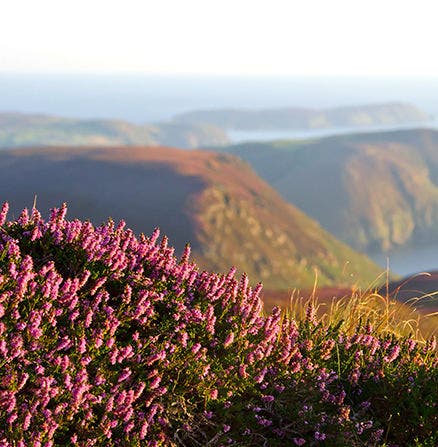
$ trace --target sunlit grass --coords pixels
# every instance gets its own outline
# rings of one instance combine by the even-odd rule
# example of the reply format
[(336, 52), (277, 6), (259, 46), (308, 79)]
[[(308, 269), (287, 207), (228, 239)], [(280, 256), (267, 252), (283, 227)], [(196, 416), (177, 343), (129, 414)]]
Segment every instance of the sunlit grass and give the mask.
[(356, 332), (358, 325), (370, 324), (377, 334), (386, 335), (394, 334), (398, 337), (410, 337), (422, 343), (433, 336), (438, 334), (438, 312), (429, 312), (421, 307), (422, 301), (438, 294), (438, 291), (432, 294), (420, 295), (404, 303), (397, 300), (397, 291), (390, 295), (386, 286), (386, 293), (380, 293), (378, 285), (382, 283), (382, 279), (383, 275), (377, 279), (365, 290), (357, 289), (352, 289), (350, 294), (320, 299), (316, 278), (313, 290), (306, 295), (301, 293), (297, 290), (292, 291), (285, 309), (287, 315), (299, 321), (306, 318), (306, 309), (310, 306), (314, 307), (321, 322), (325, 325), (341, 325), (342, 330), (349, 335)]

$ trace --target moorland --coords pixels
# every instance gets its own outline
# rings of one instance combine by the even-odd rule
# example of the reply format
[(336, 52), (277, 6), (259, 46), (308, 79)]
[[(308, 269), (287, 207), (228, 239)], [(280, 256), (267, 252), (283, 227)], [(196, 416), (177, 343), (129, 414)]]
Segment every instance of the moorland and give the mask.
[[(438, 131), (420, 129), (334, 136), (320, 139), (225, 145), (208, 134), (205, 144), (216, 150), (187, 150), (165, 147), (164, 131), (112, 121), (78, 121), (53, 117), (3, 114), (0, 132), (4, 144), (0, 156), (0, 190), (4, 203), (0, 216), (0, 442), (3, 447), (114, 446), (150, 447), (209, 446), (433, 447), (437, 445), (438, 405), (436, 391), (438, 387), (436, 274), (401, 279), (372, 262), (366, 254), (405, 246), (434, 243), (438, 212), (437, 159)], [(182, 124), (184, 147), (196, 147), (201, 140), (187, 136), (187, 128), (201, 124)]]

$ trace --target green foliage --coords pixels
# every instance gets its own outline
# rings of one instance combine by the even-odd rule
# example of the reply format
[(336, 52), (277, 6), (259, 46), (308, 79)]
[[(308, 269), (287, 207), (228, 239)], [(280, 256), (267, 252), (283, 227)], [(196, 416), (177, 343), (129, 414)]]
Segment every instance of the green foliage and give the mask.
[(438, 134), (435, 130), (409, 129), (404, 130), (334, 136), (304, 141), (288, 141), (259, 144), (246, 143), (218, 149), (237, 155), (250, 163), (257, 173), (281, 193), (283, 197), (315, 219), (328, 231), (354, 248), (369, 253), (394, 250), (400, 247), (410, 247), (416, 244), (434, 243), (437, 239), (438, 205)]

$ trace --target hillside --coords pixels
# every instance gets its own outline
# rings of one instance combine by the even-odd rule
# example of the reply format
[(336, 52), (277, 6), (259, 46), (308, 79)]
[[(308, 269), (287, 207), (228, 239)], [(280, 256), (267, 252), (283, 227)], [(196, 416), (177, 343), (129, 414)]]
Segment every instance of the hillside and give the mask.
[[(368, 312), (363, 319), (355, 304), (339, 317), (320, 318), (314, 305), (309, 302), (301, 315), (283, 314), (278, 307), (262, 313), (261, 286), (250, 287), (246, 276), (237, 277), (232, 270), (225, 275), (200, 270), (191, 260), (189, 249), (176, 259), (172, 248), (157, 233), (137, 238), (128, 227), (109, 222), (96, 228), (86, 221), (68, 219), (66, 205), (51, 210), (49, 220), (44, 220), (37, 209), (21, 212), (18, 220), (9, 219), (7, 202), (0, 209), (0, 349), (2, 364), (0, 371), (0, 437), (2, 447), (179, 447), (198, 446), (283, 447), (287, 446), (342, 447), (437, 446), (437, 421), (438, 360), (435, 337), (403, 336), (394, 331), (384, 312)], [(366, 304), (372, 304), (374, 294), (368, 294)], [(399, 325), (411, 324), (399, 319)]]
[(431, 120), (428, 115), (411, 104), (401, 103), (385, 103), (381, 104), (374, 104), (332, 108), (328, 109), (287, 108), (254, 110), (250, 109), (226, 109), (193, 111), (177, 115), (174, 120), (183, 123), (206, 123), (220, 127), (224, 129), (243, 130), (300, 129), (315, 129), (335, 127), (362, 127), (381, 125), (396, 125), (414, 123), (423, 123)]
[(317, 220), (329, 231), (355, 248), (372, 252), (385, 251), (407, 245), (436, 243), (438, 239), (438, 132), (431, 130), (402, 130), (389, 132), (358, 134), (325, 138), (317, 140), (281, 142), (262, 144), (243, 144), (224, 149), (248, 161), (258, 173), (281, 193), (283, 197)]
[(38, 207), (47, 209), (65, 201), (69, 204), (70, 215), (100, 223), (110, 215), (116, 220), (124, 218), (134, 231), (148, 233), (158, 225), (180, 252), (190, 240), (195, 260), (204, 268), (219, 271), (227, 271), (232, 264), (272, 289), (286, 289), (290, 287), (312, 287), (316, 268), (319, 272), (318, 279), (320, 286), (334, 284), (347, 285), (356, 284), (367, 285), (379, 275), (379, 268), (364, 256), (355, 252), (329, 234), (300, 211), (288, 204), (245, 163), (230, 155), (162, 148), (131, 147), (101, 148), (56, 148), (40, 149), (18, 149), (0, 152), (0, 200), (9, 200), (12, 213), (16, 214), (25, 206), (30, 207), (36, 194)]
[[(434, 272), (420, 274), (389, 283), (388, 290), (390, 296), (402, 302), (406, 302), (416, 308), (430, 313), (434, 312), (438, 312), (438, 271), (432, 271)], [(385, 288), (381, 289), (384, 293)]]
[(114, 120), (98, 120), (70, 119), (53, 116), (15, 113), (0, 113), (0, 148), (26, 147), (41, 145), (53, 146), (60, 145), (80, 145), (95, 146), (118, 145), (168, 145), (189, 148), (226, 143), (228, 139), (224, 131), (214, 126), (203, 124), (163, 123), (143, 125), (135, 125), (124, 121)]

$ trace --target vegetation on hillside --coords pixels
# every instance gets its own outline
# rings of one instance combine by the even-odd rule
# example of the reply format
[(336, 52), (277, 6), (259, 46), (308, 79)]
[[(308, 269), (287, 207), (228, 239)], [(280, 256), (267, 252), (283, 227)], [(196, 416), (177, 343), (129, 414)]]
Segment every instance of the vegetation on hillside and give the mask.
[(202, 151), (186, 151), (159, 147), (57, 148), (14, 150), (0, 152), (0, 192), (11, 202), (11, 211), (17, 215), (23, 207), (31, 205), (36, 194), (39, 206), (47, 209), (65, 201), (71, 204), (70, 211), (74, 217), (89, 219), (96, 224), (104, 222), (109, 214), (116, 219), (124, 219), (137, 234), (151, 232), (158, 226), (166, 233), (180, 254), (190, 240), (194, 258), (202, 268), (225, 273), (231, 264), (238, 266), (240, 272), (245, 272), (256, 282), (262, 280), (267, 287), (286, 290), (292, 287), (311, 287), (317, 269), (321, 284), (368, 285), (382, 270), (366, 257), (354, 251), (336, 239), (311, 219), (281, 198), (275, 190), (257, 176), (248, 164), (233, 156)]
[(265, 316), (259, 296), (261, 286), (249, 287), (246, 275), (236, 280), (233, 269), (226, 275), (202, 272), (189, 259), (189, 247), (178, 260), (164, 238), (158, 243), (158, 230), (150, 237), (136, 237), (123, 221), (117, 225), (112, 221), (95, 229), (89, 222), (65, 219), (66, 206), (54, 210), (46, 223), (37, 210), (23, 211), (16, 221), (6, 221), (7, 203), (0, 212), (0, 441), (1, 447), (114, 446), (337, 446), (436, 446), (438, 367), (435, 339), (422, 343), (375, 330), (370, 322), (358, 320), (354, 328), (345, 329), (342, 321), (325, 324), (317, 320), (315, 307), (309, 306), (302, 321), (282, 315), (277, 307)]
[(431, 305), (431, 296), (427, 294), (416, 293), (415, 298), (403, 301), (396, 291), (392, 292), (384, 286), (379, 289), (375, 285), (380, 283), (381, 278), (376, 278), (375, 282), (366, 289), (358, 289), (315, 286), (313, 290), (272, 291), (264, 289), (261, 295), (265, 308), (270, 309), (275, 306), (281, 307), (286, 312), (298, 320), (304, 319), (309, 303), (316, 309), (318, 318), (322, 319), (326, 325), (335, 325), (342, 321), (343, 330), (349, 332), (353, 331), (359, 321), (369, 321), (378, 333), (393, 334), (401, 338), (411, 336), (424, 342), (431, 337), (438, 335), (438, 310), (435, 299), (434, 306)]
[(387, 132), (345, 135), (305, 141), (286, 141), (270, 143), (247, 143), (220, 149), (235, 154), (250, 163), (257, 173), (281, 193), (284, 198), (318, 221), (327, 230), (354, 248), (370, 253), (390, 250), (405, 246), (435, 243), (438, 239), (438, 132), (433, 130), (412, 129)]
[(215, 126), (203, 124), (189, 124), (166, 122), (142, 125), (137, 125), (120, 120), (76, 119), (71, 119), (54, 116), (25, 114), (19, 113), (0, 113), (0, 148), (28, 147), (33, 146), (97, 146), (120, 145), (148, 145), (153, 146), (166, 145), (187, 148), (192, 148), (209, 145), (221, 145), (229, 142), (226, 133)]
[(226, 129), (247, 130), (262, 130), (281, 129), (285, 130), (308, 129), (319, 129), (323, 128), (352, 126), (363, 127), (381, 125), (397, 125), (409, 123), (420, 123), (429, 121), (430, 117), (413, 105), (405, 103), (383, 103), (320, 109), (299, 108), (297, 107), (269, 109), (223, 109), (190, 111), (176, 116), (175, 121), (183, 123), (206, 123)]

